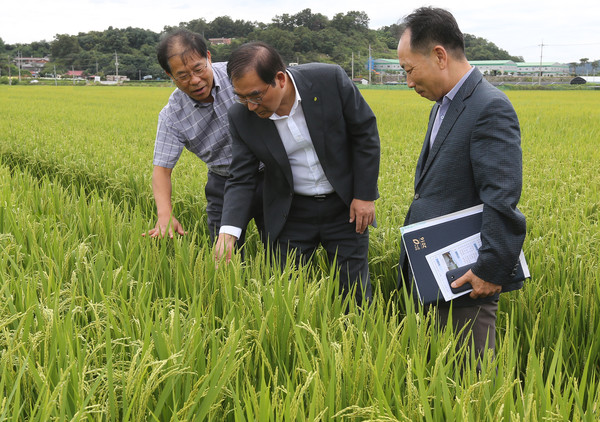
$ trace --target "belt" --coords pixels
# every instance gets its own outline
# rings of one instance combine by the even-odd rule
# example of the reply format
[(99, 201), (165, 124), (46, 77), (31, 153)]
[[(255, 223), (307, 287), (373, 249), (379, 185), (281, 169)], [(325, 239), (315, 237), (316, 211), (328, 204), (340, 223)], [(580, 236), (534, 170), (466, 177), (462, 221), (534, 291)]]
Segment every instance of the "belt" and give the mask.
[(333, 193), (324, 194), (312, 195), (303, 195), (297, 194), (295, 195), (303, 198), (312, 199), (318, 201), (323, 201), (335, 195), (335, 192), (331, 192)]

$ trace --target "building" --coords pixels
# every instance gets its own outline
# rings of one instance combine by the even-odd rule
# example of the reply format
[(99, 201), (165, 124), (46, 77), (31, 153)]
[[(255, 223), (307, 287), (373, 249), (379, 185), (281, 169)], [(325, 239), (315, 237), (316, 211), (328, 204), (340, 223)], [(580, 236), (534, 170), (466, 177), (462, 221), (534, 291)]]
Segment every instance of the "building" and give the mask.
[(397, 59), (373, 59), (373, 70), (380, 72), (396, 72), (403, 71)]
[(11, 61), (18, 67), (23, 70), (29, 71), (33, 75), (37, 75), (43, 68), (45, 64), (49, 62), (49, 58), (47, 57), (40, 58), (26, 57), (16, 57)]
[[(471, 65), (479, 69), (482, 74), (491, 76), (502, 75), (519, 75), (524, 76), (539, 75), (541, 69), (543, 76), (564, 76), (570, 74), (569, 65), (554, 62), (536, 63), (525, 63), (515, 62), (511, 60), (483, 60), (479, 61), (468, 61)], [(397, 59), (373, 59), (373, 70), (377, 72), (393, 73), (398, 72), (404, 72)]]
[(569, 64), (562, 64), (555, 62), (554, 63), (550, 62), (534, 63), (536, 62), (518, 62), (517, 65), (518, 69), (516, 74), (524, 76), (531, 75), (539, 75), (541, 70), (542, 76), (563, 76), (570, 74)]
[(230, 45), (232, 41), (232, 38), (226, 38), (220, 37), (222, 38), (209, 38), (208, 40), (211, 44), (218, 45)]
[(517, 73), (518, 69), (517, 63), (511, 60), (483, 60), (479, 61), (469, 61), (470, 64), (478, 69), (482, 74), (494, 76), (499, 75), (512, 75)]
[(126, 76), (124, 75), (106, 75), (106, 81), (113, 82), (122, 82), (131, 80)]
[(600, 83), (600, 76), (582, 76), (583, 79), (588, 83), (593, 83), (595, 84)]
[(80, 70), (69, 70), (65, 75), (65, 77), (69, 78), (82, 79), (83, 77), (84, 71)]

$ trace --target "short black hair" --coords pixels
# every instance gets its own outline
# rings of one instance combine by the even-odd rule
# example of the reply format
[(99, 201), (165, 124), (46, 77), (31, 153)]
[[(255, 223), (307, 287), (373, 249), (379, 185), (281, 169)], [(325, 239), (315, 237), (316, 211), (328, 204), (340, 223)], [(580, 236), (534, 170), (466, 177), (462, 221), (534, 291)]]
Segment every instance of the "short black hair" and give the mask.
[(174, 56), (171, 52), (172, 48), (177, 45), (183, 47), (183, 51), (178, 52), (185, 64), (185, 57), (195, 52), (201, 55), (202, 57), (207, 58), (208, 51), (206, 43), (204, 39), (201, 35), (185, 29), (180, 28), (166, 33), (160, 37), (161, 38), (157, 47), (157, 58), (159, 63), (163, 70), (169, 74), (171, 74), (171, 70), (169, 64), (169, 59)]
[(403, 18), (402, 33), (410, 29), (410, 48), (425, 54), (435, 45), (441, 45), (450, 53), (459, 58), (464, 58), (465, 52), (464, 37), (453, 15), (445, 9), (429, 7), (422, 7)]
[(254, 70), (264, 83), (273, 84), (276, 76), (278, 72), (287, 70), (282, 58), (275, 48), (263, 42), (251, 42), (242, 45), (231, 54), (227, 66), (227, 74), (232, 81), (241, 78), (245, 73)]

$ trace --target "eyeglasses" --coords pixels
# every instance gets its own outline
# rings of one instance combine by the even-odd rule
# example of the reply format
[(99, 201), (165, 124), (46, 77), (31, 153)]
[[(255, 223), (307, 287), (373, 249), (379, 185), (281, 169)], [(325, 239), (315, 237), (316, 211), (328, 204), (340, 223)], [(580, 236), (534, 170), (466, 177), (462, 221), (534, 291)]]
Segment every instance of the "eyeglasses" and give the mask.
[(249, 97), (241, 96), (236, 94), (235, 97), (235, 101), (243, 105), (247, 105), (249, 103), (255, 105), (259, 105), (263, 102), (263, 98), (266, 94), (271, 84), (268, 84), (266, 89), (259, 95)]
[(204, 75), (209, 63), (207, 61), (204, 66), (201, 66), (197, 67), (190, 72), (192, 73), (186, 73), (176, 77), (173, 77), (173, 79), (182, 83), (186, 83), (190, 81), (193, 75), (200, 78)]

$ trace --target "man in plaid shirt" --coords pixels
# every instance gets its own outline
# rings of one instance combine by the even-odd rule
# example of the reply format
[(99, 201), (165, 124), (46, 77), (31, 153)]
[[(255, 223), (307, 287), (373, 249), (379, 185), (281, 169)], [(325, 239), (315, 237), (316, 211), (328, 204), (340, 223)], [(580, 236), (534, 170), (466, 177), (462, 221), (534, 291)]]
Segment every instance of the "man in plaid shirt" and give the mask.
[[(172, 171), (184, 148), (195, 154), (207, 165), (208, 173), (205, 191), (207, 206), (207, 219), (211, 241), (213, 241), (220, 228), (224, 189), (232, 154), (227, 111), (234, 102), (233, 88), (226, 72), (226, 63), (211, 63), (211, 56), (203, 39), (199, 34), (180, 29), (165, 35), (161, 40), (157, 49), (158, 60), (161, 66), (177, 86), (159, 115), (154, 153), (152, 185), (157, 208), (158, 220), (154, 228), (147, 233), (151, 237), (168, 236), (173, 238), (174, 233), (185, 234), (184, 228), (173, 214), (171, 198), (172, 192), (171, 177)], [(253, 216), (258, 228), (262, 231), (261, 184), (255, 195)], [(244, 243), (242, 237), (238, 244)]]

